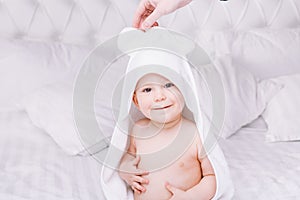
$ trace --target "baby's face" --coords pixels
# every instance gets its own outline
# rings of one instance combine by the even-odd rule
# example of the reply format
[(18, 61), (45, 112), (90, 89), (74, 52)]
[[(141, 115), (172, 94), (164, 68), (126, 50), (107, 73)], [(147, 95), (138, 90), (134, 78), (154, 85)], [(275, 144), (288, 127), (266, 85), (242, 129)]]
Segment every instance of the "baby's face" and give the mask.
[(142, 113), (148, 118), (156, 122), (161, 123), (167, 123), (177, 119), (177, 118), (181, 116), (182, 111), (184, 107), (184, 98), (179, 90), (174, 84), (164, 77), (157, 74), (147, 74), (140, 79), (137, 83), (133, 100), (135, 104)]

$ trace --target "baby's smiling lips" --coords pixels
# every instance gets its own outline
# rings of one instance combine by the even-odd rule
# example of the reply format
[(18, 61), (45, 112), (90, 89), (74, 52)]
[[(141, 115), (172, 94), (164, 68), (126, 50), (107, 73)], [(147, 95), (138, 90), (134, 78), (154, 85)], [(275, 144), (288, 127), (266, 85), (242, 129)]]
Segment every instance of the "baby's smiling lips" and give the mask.
[(155, 107), (154, 106), (153, 110), (161, 110), (166, 109), (172, 106), (173, 105), (166, 105), (168, 106)]

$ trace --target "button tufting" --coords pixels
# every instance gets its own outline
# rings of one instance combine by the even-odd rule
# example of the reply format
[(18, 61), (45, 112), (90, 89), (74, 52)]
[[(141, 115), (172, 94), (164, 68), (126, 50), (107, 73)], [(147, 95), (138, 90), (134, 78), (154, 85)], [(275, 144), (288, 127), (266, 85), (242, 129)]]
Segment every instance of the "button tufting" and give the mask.
[(31, 0), (30, 2), (29, 0), (29, 5), (34, 6), (37, 4), (39, 4), (38, 0)]
[[(132, 15), (136, 7), (135, 1), (129, 1), (125, 4), (111, 0), (91, 0), (87, 1), (81, 0), (32, 0), (20, 1), (0, 0), (0, 20), (1, 24), (0, 35), (5, 35), (8, 30), (15, 26), (16, 32), (10, 36), (21, 38), (35, 38), (39, 35), (45, 35), (40, 27), (45, 22), (52, 24), (44, 26), (49, 28), (46, 33), (50, 33), (50, 38), (60, 41), (69, 39), (63, 35), (66, 30), (69, 35), (78, 35), (78, 31), (88, 34), (80, 34), (78, 40), (86, 41), (89, 40), (104, 40), (102, 31), (106, 33), (116, 33), (124, 28), (124, 24), (114, 20), (124, 19), (127, 26), (131, 26)], [(183, 20), (181, 16), (177, 18), (174, 23), (169, 23), (169, 18), (162, 19), (160, 25), (171, 28), (176, 31), (182, 32), (182, 28), (188, 27), (193, 30), (200, 28), (214, 30), (219, 27), (222, 29), (229, 26), (233, 28), (244, 30), (255, 28), (274, 27), (279, 28), (294, 27), (299, 26), (300, 15), (299, 12), (300, 8), (297, 0), (285, 1), (280, 0), (258, 1), (259, 2), (246, 0), (221, 2), (217, 1), (210, 7), (212, 0), (204, 0), (202, 1), (195, 1), (188, 6), (184, 8), (177, 13), (188, 18)], [(195, 10), (199, 10), (200, 15), (196, 15), (189, 13)], [(103, 10), (107, 13), (101, 18), (98, 13)], [(18, 32), (25, 27), (28, 33)], [(206, 19), (209, 26), (201, 26)], [(291, 10), (289, 13), (281, 11), (287, 8)], [(104, 19), (103, 23), (99, 24), (95, 21)], [(49, 39), (49, 34), (43, 38), (38, 39)], [(278, 14), (274, 14), (274, 10), (279, 10)], [(113, 8), (106, 9), (108, 4)], [(24, 9), (24, 13), (17, 13)], [(228, 14), (223, 14), (225, 9)], [(225, 19), (218, 20), (221, 16)], [(118, 12), (118, 8), (123, 12)], [(183, 21), (188, 22), (183, 25)]]
[(93, 30), (92, 30), (89, 35), (90, 38), (93, 39), (97, 39), (95, 40), (99, 39), (98, 36), (99, 38), (99, 33), (97, 31)]
[(63, 0), (63, 2), (67, 5), (72, 5), (74, 1), (75, 0)]
[(64, 35), (58, 35), (57, 37), (59, 41), (62, 41), (64, 39)]
[(62, 41), (64, 38), (64, 36), (62, 35), (56, 35), (54, 39), (54, 40), (58, 41)]
[(27, 37), (27, 34), (23, 32), (18, 32), (14, 34), (14, 38), (19, 39), (23, 39)]
[(62, 38), (62, 34), (59, 30), (55, 30), (57, 31), (53, 31), (50, 35), (50, 38), (48, 38), (54, 41), (61, 41), (63, 37)]
[(100, 38), (100, 34), (95, 33), (93, 36), (94, 39), (99, 40)]

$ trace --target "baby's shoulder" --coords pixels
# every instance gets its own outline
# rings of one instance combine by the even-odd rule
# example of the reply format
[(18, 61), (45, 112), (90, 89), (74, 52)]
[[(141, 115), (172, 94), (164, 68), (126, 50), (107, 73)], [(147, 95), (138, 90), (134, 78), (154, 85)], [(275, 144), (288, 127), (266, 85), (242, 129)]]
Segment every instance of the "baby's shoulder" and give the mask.
[(188, 119), (184, 118), (183, 118), (182, 122), (183, 128), (183, 130), (188, 131), (190, 133), (194, 133), (195, 135), (195, 140), (194, 140), (196, 144), (200, 144), (199, 143), (201, 144), (201, 142), (198, 129), (195, 123), (195, 122), (192, 121)]
[(192, 130), (190, 129), (197, 131), (197, 127), (196, 124), (192, 121), (188, 119), (184, 118), (182, 118), (182, 125), (186, 128), (188, 128), (188, 130)]

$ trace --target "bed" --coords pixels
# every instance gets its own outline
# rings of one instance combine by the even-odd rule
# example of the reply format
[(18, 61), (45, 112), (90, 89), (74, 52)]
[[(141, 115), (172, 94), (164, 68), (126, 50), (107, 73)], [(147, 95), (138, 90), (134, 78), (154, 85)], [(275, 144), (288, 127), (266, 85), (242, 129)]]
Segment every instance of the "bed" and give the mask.
[(265, 133), (266, 132), (264, 122), (258, 121), (254, 123), (256, 127), (245, 127), (228, 140), (221, 140), (220, 144), (223, 149), (231, 171), (231, 173), (236, 190), (235, 197), (237, 199), (299, 199), (299, 182), (297, 174), (299, 173), (299, 142), (279, 143), (266, 143), (264, 139)]
[(1, 190), (0, 195), (1, 199), (103, 199), (102, 193), (99, 180), (101, 166), (91, 157), (70, 156), (65, 154), (48, 135), (33, 125), (25, 112), (15, 112), (1, 113), (1, 156), (2, 160), (1, 165)]
[[(0, 2), (0, 133), (0, 199), (104, 199), (100, 181), (102, 163), (89, 154), (94, 149), (87, 153), (78, 138), (72, 112), (72, 85), (82, 64), (93, 48), (118, 34), (124, 28), (130, 26), (138, 1), (91, 0), (4, 0)], [(216, 61), (216, 65), (231, 65), (240, 70), (224, 75), (225, 82), (229, 84), (228, 120), (225, 127), (226, 131), (218, 140), (227, 160), (235, 189), (234, 199), (300, 199), (300, 183), (298, 176), (300, 169), (300, 107), (299, 103), (300, 77), (300, 0), (272, 0), (267, 1), (233, 0), (226, 1), (212, 0), (195, 1), (187, 6), (160, 19), (159, 25), (186, 35), (204, 48), (212, 59), (224, 56), (231, 62)], [(103, 97), (111, 95), (111, 91), (104, 87), (98, 89), (102, 92), (95, 106), (95, 114), (102, 130), (108, 138), (114, 129), (113, 115)], [(106, 81), (117, 80), (118, 64), (111, 67), (113, 77), (109, 77)], [(101, 143), (100, 150), (107, 149), (107, 143)], [(101, 141), (102, 137), (94, 139)], [(237, 73), (237, 77), (230, 76)]]

